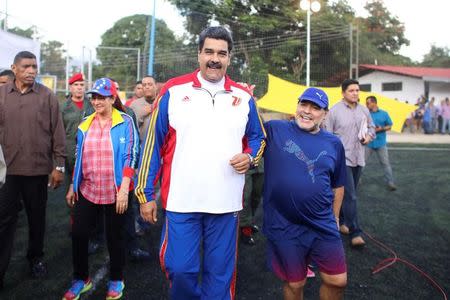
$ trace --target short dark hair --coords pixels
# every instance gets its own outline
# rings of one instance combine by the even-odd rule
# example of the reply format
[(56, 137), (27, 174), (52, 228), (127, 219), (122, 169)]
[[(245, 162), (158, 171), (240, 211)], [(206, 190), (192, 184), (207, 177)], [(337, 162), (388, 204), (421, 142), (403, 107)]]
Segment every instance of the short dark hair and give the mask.
[(18, 53), (17, 53), (14, 59), (13, 65), (18, 63), (23, 59), (36, 59), (36, 56), (32, 53), (28, 51), (22, 51)]
[(377, 103), (377, 98), (375, 96), (371, 95), (372, 96), (368, 96), (366, 99), (366, 102), (368, 100), (373, 103)]
[(141, 82), (143, 81), (139, 80), (137, 82), (136, 80), (136, 85), (141, 84), (143, 83)]
[(233, 47), (233, 41), (231, 33), (225, 28), (220, 26), (213, 26), (205, 29), (200, 33), (199, 38), (198, 49), (200, 52), (203, 48), (206, 38), (210, 38), (219, 40), (223, 40), (227, 42), (228, 44), (228, 50), (230, 53)]
[(8, 76), (10, 79), (14, 79), (15, 77), (15, 76), (12, 70), (6, 69), (7, 70), (2, 70), (4, 71), (0, 72), (0, 77), (4, 76)]
[(345, 92), (350, 85), (355, 84), (359, 85), (359, 82), (357, 80), (353, 79), (345, 79), (342, 83), (341, 88), (343, 93), (344, 92)]
[[(156, 84), (156, 80), (155, 76), (147, 74), (148, 75), (144, 75), (142, 79), (147, 78), (152, 78)], [(141, 82), (142, 84), (142, 81)]]

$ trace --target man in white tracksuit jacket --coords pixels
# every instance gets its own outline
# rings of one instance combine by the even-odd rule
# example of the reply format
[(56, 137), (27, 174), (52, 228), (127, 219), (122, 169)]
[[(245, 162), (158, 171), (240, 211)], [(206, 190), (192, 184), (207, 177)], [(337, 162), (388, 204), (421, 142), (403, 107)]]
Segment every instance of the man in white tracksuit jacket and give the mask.
[[(170, 299), (234, 299), (236, 278), (238, 223), (238, 213), (242, 208), (243, 190), (246, 171), (253, 165), (257, 164), (263, 153), (265, 134), (254, 100), (246, 88), (232, 81), (226, 74), (232, 47), (232, 37), (224, 27), (209, 27), (200, 34), (198, 58), (200, 68), (194, 72), (169, 80), (161, 90), (156, 109), (153, 113), (146, 139), (142, 148), (137, 187), (135, 192), (141, 204), (141, 215), (149, 222), (156, 223), (156, 208), (154, 188), (157, 180), (161, 179), (161, 199), (164, 215), (160, 254), (160, 264), (170, 282)], [(200, 271), (202, 275), (202, 283), (197, 282)], [(203, 258), (199, 255), (203, 248)], [(203, 270), (199, 270), (203, 260)]]

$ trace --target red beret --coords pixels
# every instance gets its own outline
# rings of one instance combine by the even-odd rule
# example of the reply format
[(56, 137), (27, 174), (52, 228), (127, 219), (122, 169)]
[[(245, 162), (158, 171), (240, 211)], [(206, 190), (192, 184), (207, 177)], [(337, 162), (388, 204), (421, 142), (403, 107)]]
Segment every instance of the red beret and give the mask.
[(70, 85), (78, 81), (84, 81), (83, 74), (81, 73), (76, 73), (71, 77), (69, 78), (68, 82)]

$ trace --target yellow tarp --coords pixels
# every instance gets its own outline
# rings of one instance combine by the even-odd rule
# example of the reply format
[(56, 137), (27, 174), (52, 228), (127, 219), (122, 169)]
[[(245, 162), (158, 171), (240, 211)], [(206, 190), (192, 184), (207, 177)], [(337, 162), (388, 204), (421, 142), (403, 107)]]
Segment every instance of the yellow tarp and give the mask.
[[(277, 77), (269, 74), (269, 78), (268, 91), (257, 103), (259, 107), (273, 111), (289, 114), (295, 114), (299, 95), (306, 89), (306, 86), (295, 84)], [(379, 94), (361, 91), (360, 94), (361, 104), (365, 105), (365, 100), (368, 95), (375, 95), (377, 98), (378, 106), (382, 109), (388, 112), (393, 122), (392, 131), (401, 132), (402, 127), (406, 118), (417, 108), (414, 105), (406, 104)], [(319, 87), (327, 93), (331, 107), (336, 103), (342, 99), (341, 87), (325, 88)]]

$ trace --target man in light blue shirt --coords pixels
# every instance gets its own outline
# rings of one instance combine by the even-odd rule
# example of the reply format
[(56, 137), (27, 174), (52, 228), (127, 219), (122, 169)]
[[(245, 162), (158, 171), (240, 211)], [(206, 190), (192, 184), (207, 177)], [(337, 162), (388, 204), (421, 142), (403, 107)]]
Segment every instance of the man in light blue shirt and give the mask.
[(375, 152), (384, 170), (384, 176), (390, 191), (395, 191), (397, 188), (394, 183), (393, 177), (392, 170), (389, 160), (387, 147), (386, 132), (390, 130), (393, 124), (391, 119), (389, 115), (386, 111), (379, 109), (377, 104), (377, 100), (375, 96), (370, 96), (366, 98), (366, 105), (369, 110), (374, 123), (375, 124), (376, 138), (367, 145), (366, 152), (366, 161), (368, 161), (369, 157)]

